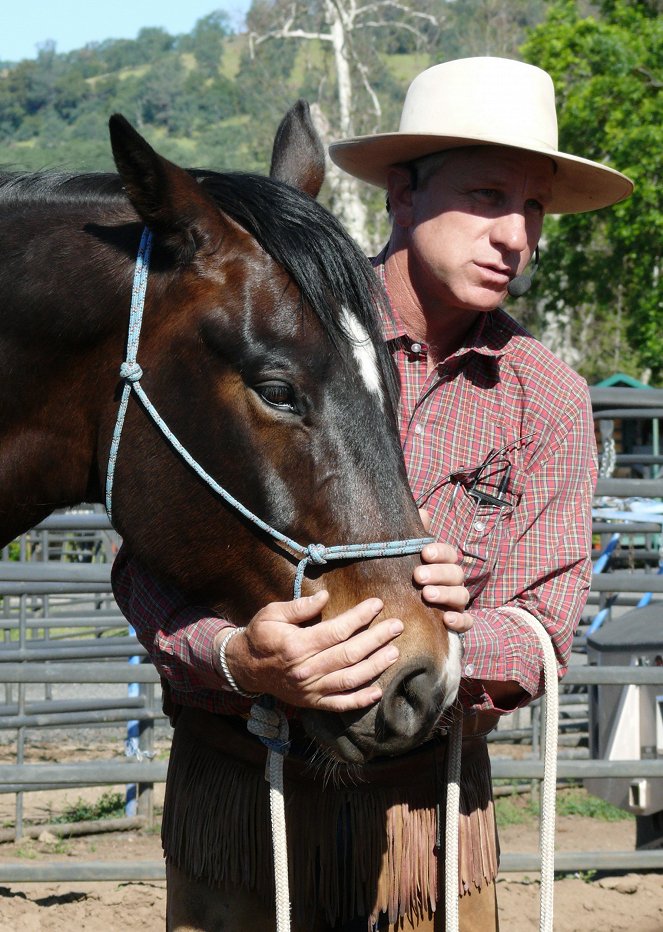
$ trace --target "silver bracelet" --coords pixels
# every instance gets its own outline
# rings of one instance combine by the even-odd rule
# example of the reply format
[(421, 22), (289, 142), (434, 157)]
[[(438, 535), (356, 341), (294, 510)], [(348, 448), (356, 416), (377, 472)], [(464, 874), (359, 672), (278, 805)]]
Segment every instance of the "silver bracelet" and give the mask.
[(226, 649), (231, 639), (235, 636), (246, 631), (245, 627), (230, 628), (232, 629), (224, 636), (219, 648), (219, 662), (227, 683), (231, 690), (240, 695), (247, 698), (255, 698), (261, 694), (255, 693), (249, 693), (241, 689), (238, 685), (230, 672), (226, 657)]

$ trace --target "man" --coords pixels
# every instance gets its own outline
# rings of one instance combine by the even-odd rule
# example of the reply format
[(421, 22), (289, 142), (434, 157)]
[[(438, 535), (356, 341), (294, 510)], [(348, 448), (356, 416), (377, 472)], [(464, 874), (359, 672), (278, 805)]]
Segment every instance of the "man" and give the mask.
[[(590, 508), (595, 472), (592, 417), (585, 383), (499, 309), (508, 293), (525, 291), (524, 271), (537, 246), (545, 212), (574, 212), (606, 206), (629, 195), (631, 181), (609, 168), (558, 151), (553, 86), (547, 73), (518, 62), (482, 57), (438, 65), (418, 75), (408, 91), (399, 131), (337, 142), (329, 151), (335, 163), (359, 178), (386, 188), (393, 224), (390, 241), (374, 263), (390, 297), (394, 317), (385, 322), (385, 336), (402, 378), (401, 435), (410, 483), (417, 501), (431, 516), (431, 533), (441, 543), (427, 547), (414, 576), (429, 603), (441, 606), (444, 624), (465, 635), (464, 679), (461, 688), (465, 719), (465, 802), (461, 836), (461, 929), (497, 929), (495, 893), (496, 854), (485, 737), (500, 715), (528, 702), (542, 692), (542, 656), (537, 637), (514, 609), (525, 610), (542, 622), (552, 639), (562, 676), (589, 586)], [(116, 562), (116, 598), (183, 703), (198, 690), (267, 691), (293, 706), (351, 710), (374, 703), (381, 694), (372, 681), (397, 657), (398, 619), (366, 627), (380, 608), (370, 599), (335, 621), (299, 628), (318, 614), (325, 594), (264, 608), (238, 636), (226, 639), (227, 623), (173, 597), (163, 622), (163, 593), (125, 554)], [(399, 928), (432, 928), (437, 920), (424, 909), (403, 907)], [(194, 642), (178, 643), (182, 630), (196, 630)], [(216, 655), (222, 640), (226, 649), (221, 663)]]

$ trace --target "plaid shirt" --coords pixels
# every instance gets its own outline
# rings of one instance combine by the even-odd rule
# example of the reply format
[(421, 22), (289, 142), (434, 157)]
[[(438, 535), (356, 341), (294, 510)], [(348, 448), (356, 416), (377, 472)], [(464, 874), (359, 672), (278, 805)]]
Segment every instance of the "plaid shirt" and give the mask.
[[(594, 431), (586, 382), (522, 329), (502, 309), (482, 315), (459, 350), (427, 375), (426, 347), (411, 341), (397, 317), (385, 323), (385, 335), (401, 376), (400, 431), (409, 479), (415, 498), (432, 516), (431, 535), (455, 545), (460, 551), (475, 625), (466, 635), (462, 695), (467, 714), (495, 708), (482, 686), (482, 680), (517, 681), (529, 700), (543, 691), (542, 654), (536, 634), (516, 615), (509, 614), (509, 604), (524, 608), (543, 622), (556, 650), (560, 676), (565, 672), (574, 633), (587, 597), (591, 572), (591, 503), (596, 474)], [(169, 686), (176, 702), (222, 713), (245, 714), (250, 702), (223, 689), (211, 689), (200, 679), (214, 670), (213, 639), (229, 623), (204, 608), (188, 605), (184, 597), (145, 574), (122, 547), (112, 571), (116, 600)]]

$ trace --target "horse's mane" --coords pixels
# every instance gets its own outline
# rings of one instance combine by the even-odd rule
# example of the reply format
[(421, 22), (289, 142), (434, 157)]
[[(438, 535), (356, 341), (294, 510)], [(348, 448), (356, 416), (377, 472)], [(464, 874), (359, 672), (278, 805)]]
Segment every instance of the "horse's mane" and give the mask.
[[(384, 345), (379, 312), (389, 313), (387, 299), (369, 262), (335, 217), (316, 201), (293, 187), (257, 174), (237, 172), (222, 173), (193, 169), (191, 173), (225, 213), (251, 234), (268, 254), (286, 270), (301, 293), (305, 303), (312, 308), (335, 343), (346, 343), (352, 338), (341, 325), (341, 309), (351, 310), (361, 322), (376, 346), (378, 357), (391, 398), (395, 401), (398, 393), (397, 379), (391, 358)], [(79, 205), (116, 208), (127, 200), (119, 176), (111, 173), (78, 174), (58, 172), (0, 174), (0, 204), (31, 205)]]
[(91, 173), (87, 174), (49, 171), (41, 171), (32, 173), (12, 172), (4, 172), (0, 174), (0, 205), (38, 205), (93, 204), (101, 206), (111, 200), (117, 202), (126, 201), (121, 181), (118, 175), (113, 173)]

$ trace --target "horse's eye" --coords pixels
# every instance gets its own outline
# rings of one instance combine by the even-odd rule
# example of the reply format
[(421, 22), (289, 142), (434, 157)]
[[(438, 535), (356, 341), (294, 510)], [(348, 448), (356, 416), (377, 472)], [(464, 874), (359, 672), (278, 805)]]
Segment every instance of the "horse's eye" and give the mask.
[(285, 411), (296, 411), (295, 397), (292, 387), (286, 383), (273, 381), (261, 383), (254, 387), (259, 396), (270, 406)]

